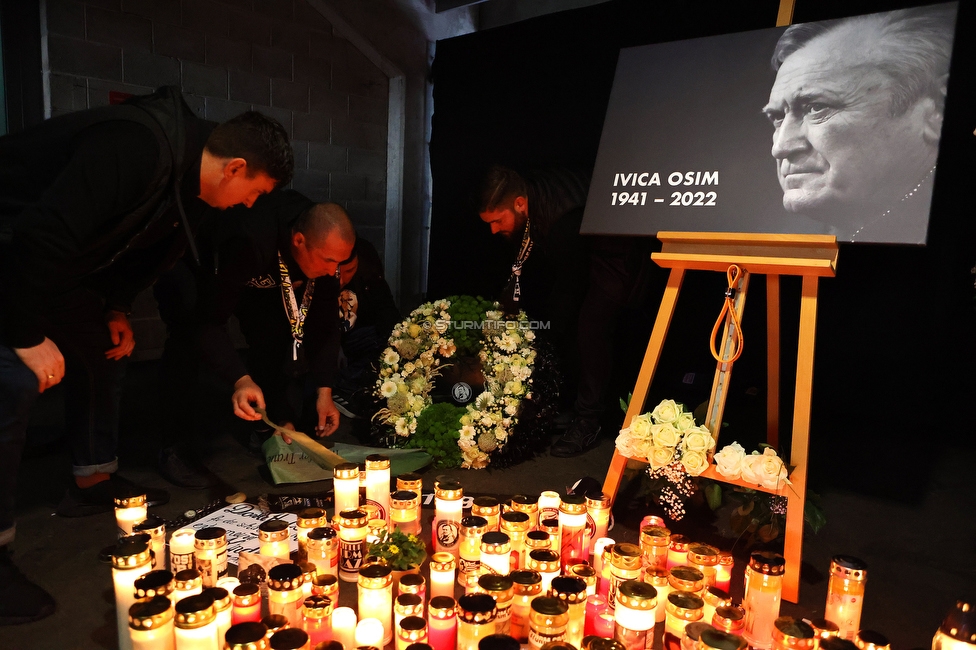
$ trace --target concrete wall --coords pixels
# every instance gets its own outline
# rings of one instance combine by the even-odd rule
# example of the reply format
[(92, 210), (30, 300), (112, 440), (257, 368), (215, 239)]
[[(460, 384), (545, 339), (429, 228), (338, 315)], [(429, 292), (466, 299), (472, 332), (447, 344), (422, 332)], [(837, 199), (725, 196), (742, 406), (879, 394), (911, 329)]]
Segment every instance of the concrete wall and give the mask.
[[(202, 117), (220, 122), (252, 108), (278, 119), (292, 136), (297, 161), (293, 187), (314, 199), (335, 201), (345, 206), (361, 234), (383, 252), (386, 205), (387, 77), (336, 31), (331, 24), (303, 0), (46, 0), (51, 116), (109, 103), (110, 91), (142, 94), (164, 84), (180, 85), (192, 109)], [(151, 296), (142, 295), (133, 315), (140, 359), (157, 356), (165, 335)]]

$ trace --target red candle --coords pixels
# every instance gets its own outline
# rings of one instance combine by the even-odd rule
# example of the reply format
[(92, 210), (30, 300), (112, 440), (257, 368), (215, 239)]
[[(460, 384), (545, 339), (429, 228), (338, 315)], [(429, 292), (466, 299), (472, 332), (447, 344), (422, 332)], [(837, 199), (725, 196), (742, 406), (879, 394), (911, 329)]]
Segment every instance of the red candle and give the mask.
[(232, 625), (244, 622), (261, 622), (261, 596), (259, 586), (252, 583), (246, 583), (236, 586), (233, 592), (234, 596), (232, 614)]
[(586, 602), (584, 632), (584, 636), (593, 636), (597, 634), (596, 631), (597, 620), (599, 616), (607, 611), (607, 601), (605, 597), (599, 594), (595, 594), (588, 597)]
[(428, 605), (428, 644), (437, 650), (456, 650), (457, 640), (457, 624), (454, 599), (446, 596), (438, 596), (431, 599)]
[(614, 639), (614, 624), (615, 622), (614, 615), (610, 613), (603, 613), (598, 616), (596, 623), (595, 635), (603, 638)]

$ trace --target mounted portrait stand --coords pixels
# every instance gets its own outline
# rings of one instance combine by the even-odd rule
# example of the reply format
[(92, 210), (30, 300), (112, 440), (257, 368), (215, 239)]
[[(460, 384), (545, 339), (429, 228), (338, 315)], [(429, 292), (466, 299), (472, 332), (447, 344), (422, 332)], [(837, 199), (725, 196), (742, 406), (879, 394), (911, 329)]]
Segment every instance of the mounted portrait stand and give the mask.
[[(720, 359), (730, 359), (737, 334), (732, 322), (741, 322), (751, 274), (765, 274), (767, 289), (767, 440), (774, 449), (779, 446), (780, 275), (802, 276), (799, 329), (791, 446), (788, 464), (792, 469), (789, 476), (790, 483), (773, 490), (721, 476), (711, 464), (701, 477), (777, 495), (787, 499), (787, 509), (784, 552), (786, 563), (782, 598), (792, 602), (798, 601), (806, 484), (818, 287), (819, 277), (835, 277), (838, 249), (835, 236), (806, 235), (659, 232), (663, 250), (650, 256), (658, 265), (671, 270), (623, 425), (627, 428), (633, 418), (643, 412), (686, 271), (695, 270), (727, 273), (734, 264), (740, 271), (735, 279), (734, 310), (728, 310), (718, 350)], [(718, 441), (733, 362), (718, 361), (704, 425)], [(613, 500), (616, 496), (629, 459), (615, 450), (602, 491)]]

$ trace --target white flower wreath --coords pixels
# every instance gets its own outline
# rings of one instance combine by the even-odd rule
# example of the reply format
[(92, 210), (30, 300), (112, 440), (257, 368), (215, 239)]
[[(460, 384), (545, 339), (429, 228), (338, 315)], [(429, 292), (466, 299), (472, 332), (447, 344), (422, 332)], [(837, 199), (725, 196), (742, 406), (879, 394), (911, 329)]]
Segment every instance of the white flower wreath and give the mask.
[[(531, 378), (536, 356), (533, 343), (535, 336), (523, 311), (516, 320), (505, 320), (502, 311), (488, 311), (482, 326), (482, 348), (479, 354), (485, 379), (484, 391), (470, 403), (461, 419), (458, 444), (463, 459), (462, 468), (485, 468), (490, 462), (490, 454), (504, 447), (517, 421), (521, 400), (531, 396)], [(386, 400), (386, 406), (373, 417), (382, 423), (392, 426), (398, 437), (407, 439), (416, 431), (419, 415), (431, 404), (430, 391), (443, 363), (457, 353), (454, 341), (447, 333), (450, 327), (449, 300), (442, 300), (422, 304), (393, 329), (388, 346), (382, 354), (375, 395)]]

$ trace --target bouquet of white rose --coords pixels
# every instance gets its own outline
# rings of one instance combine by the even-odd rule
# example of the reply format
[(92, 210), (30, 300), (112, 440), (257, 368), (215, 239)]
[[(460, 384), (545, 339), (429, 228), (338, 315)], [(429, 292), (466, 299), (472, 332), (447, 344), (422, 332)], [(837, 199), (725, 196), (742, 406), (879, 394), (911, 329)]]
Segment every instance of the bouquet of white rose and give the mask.
[(785, 464), (772, 447), (766, 446), (762, 452), (754, 451), (747, 456), (743, 447), (736, 442), (722, 448), (714, 457), (717, 472), (721, 475), (733, 479), (740, 478), (748, 483), (758, 485), (768, 489), (778, 489), (784, 484), (790, 484), (788, 477), (789, 471)]
[(635, 416), (627, 427), (620, 431), (616, 443), (619, 452), (629, 458), (646, 458), (649, 464), (648, 473), (653, 481), (656, 498), (671, 519), (677, 521), (685, 515), (684, 502), (696, 492), (698, 487), (695, 478), (702, 474), (709, 465), (708, 455), (715, 448), (715, 441), (707, 429), (696, 424), (693, 414), (685, 410), (684, 406), (672, 400), (663, 400), (650, 412)]

